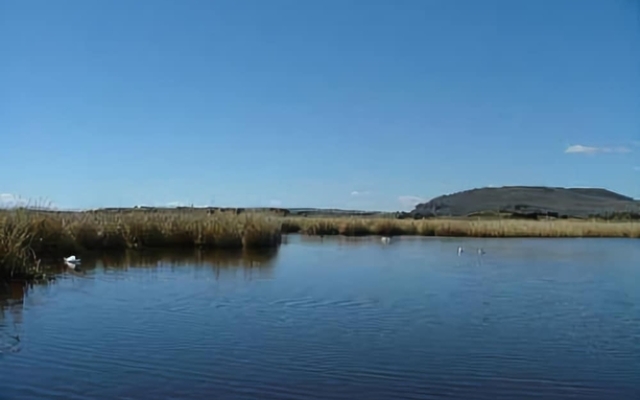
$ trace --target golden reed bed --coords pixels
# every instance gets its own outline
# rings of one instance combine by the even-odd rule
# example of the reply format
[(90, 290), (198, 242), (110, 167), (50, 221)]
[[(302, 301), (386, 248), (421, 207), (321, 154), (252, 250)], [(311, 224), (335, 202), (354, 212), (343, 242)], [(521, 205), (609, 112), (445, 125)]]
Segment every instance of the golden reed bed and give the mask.
[(616, 222), (589, 220), (523, 220), (509, 219), (495, 220), (479, 219), (475, 220), (467, 219), (429, 219), (419, 220), (371, 218), (291, 218), (283, 219), (282, 233), (300, 233), (314, 235), (334, 235), (338, 234), (352, 236), (381, 235), (393, 236), (406, 235), (435, 236), (470, 237), (493, 237), (497, 238), (514, 237), (547, 237), (551, 238), (572, 237), (603, 237), (640, 238), (640, 222)]
[(482, 237), (640, 237), (640, 222), (579, 221), (565, 220), (534, 221), (526, 220), (459, 220), (450, 219), (404, 220), (388, 218), (355, 218), (351, 217), (327, 218), (282, 217), (267, 213), (191, 212), (180, 211), (157, 213), (125, 212), (97, 212), (59, 213), (24, 210), (0, 211), (0, 280), (36, 276), (42, 272), (42, 260), (55, 260), (63, 256), (95, 250), (121, 250), (128, 249), (179, 248), (245, 249), (278, 247), (284, 233), (300, 233), (310, 235), (344, 235), (351, 236), (382, 235), (393, 236), (404, 235)]
[(20, 277), (41, 275), (41, 260), (58, 259), (63, 256), (94, 250), (110, 250), (168, 248), (189, 248), (244, 249), (275, 247), (281, 243), (281, 219), (271, 215), (216, 213), (210, 215), (179, 212), (174, 213), (148, 214), (127, 212), (121, 213), (59, 213), (22, 210), (0, 211), (0, 280)]

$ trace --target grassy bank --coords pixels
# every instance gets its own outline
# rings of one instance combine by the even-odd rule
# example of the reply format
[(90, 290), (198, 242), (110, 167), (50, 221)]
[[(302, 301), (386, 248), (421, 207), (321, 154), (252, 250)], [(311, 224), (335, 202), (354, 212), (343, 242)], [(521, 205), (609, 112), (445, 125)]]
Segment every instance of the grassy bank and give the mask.
[(355, 236), (378, 235), (392, 236), (409, 235), (463, 237), (548, 237), (552, 238), (569, 237), (603, 237), (640, 238), (640, 222), (621, 222), (574, 220), (545, 220), (541, 221), (521, 220), (426, 219), (422, 220), (408, 220), (381, 218), (285, 218), (282, 227), (283, 233), (299, 233), (313, 235), (338, 235)]
[(198, 214), (181, 212), (157, 214), (127, 213), (57, 213), (21, 210), (0, 211), (0, 280), (15, 279), (30, 279), (41, 275), (47, 262), (66, 256), (92, 250), (112, 250), (158, 248), (202, 248), (229, 249), (275, 247), (281, 242), (281, 219), (265, 214), (246, 214), (236, 215), (229, 213)]

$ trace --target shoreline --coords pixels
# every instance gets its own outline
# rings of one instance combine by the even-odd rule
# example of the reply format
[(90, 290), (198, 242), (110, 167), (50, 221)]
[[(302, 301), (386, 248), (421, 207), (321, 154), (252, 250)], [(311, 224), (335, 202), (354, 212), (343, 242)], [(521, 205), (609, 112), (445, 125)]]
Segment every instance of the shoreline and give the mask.
[(244, 250), (276, 248), (281, 244), (283, 235), (296, 233), (309, 236), (336, 236), (355, 237), (378, 236), (404, 236), (478, 238), (640, 238), (640, 221), (623, 222), (599, 220), (572, 220), (566, 219), (532, 220), (522, 219), (438, 218), (417, 220), (377, 217), (315, 217), (283, 216), (267, 212), (257, 213), (212, 212), (194, 210), (156, 213), (137, 212), (133, 209), (121, 212), (56, 212), (20, 209), (0, 211), (0, 281), (48, 279), (46, 262), (93, 251), (164, 249), (226, 249)]

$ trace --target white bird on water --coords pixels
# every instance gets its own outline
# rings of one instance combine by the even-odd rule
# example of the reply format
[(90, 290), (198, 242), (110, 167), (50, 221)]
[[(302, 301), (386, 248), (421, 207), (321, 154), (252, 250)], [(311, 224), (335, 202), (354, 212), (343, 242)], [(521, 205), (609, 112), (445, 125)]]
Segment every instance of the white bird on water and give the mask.
[(478, 255), (482, 255), (486, 253), (485, 252), (482, 248), (478, 248), (477, 251)]
[(382, 243), (389, 244), (391, 240), (391, 238), (387, 236), (383, 236), (381, 239)]
[(64, 262), (65, 262), (68, 267), (74, 269), (81, 261), (81, 259), (75, 257), (75, 255), (74, 255), (67, 257), (63, 257)]
[(81, 259), (75, 257), (77, 256), (73, 255), (71, 256), (62, 258), (64, 259), (64, 261), (71, 263), (80, 263), (81, 261)]
[(457, 252), (459, 256), (464, 252), (463, 248), (461, 247), (463, 246), (459, 246)]

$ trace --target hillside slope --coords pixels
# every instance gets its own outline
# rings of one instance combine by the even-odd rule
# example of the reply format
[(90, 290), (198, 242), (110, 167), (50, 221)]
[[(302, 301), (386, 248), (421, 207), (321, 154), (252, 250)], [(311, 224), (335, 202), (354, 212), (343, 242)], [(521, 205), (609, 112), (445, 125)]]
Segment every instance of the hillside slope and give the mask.
[(508, 187), (474, 189), (437, 197), (425, 203), (418, 204), (411, 214), (418, 216), (465, 216), (476, 213), (489, 212), (501, 212), (523, 214), (556, 214), (560, 216), (579, 217), (587, 217), (593, 215), (603, 215), (614, 212), (640, 212), (640, 203), (632, 198), (604, 189), (594, 188), (564, 188), (512, 186)]

